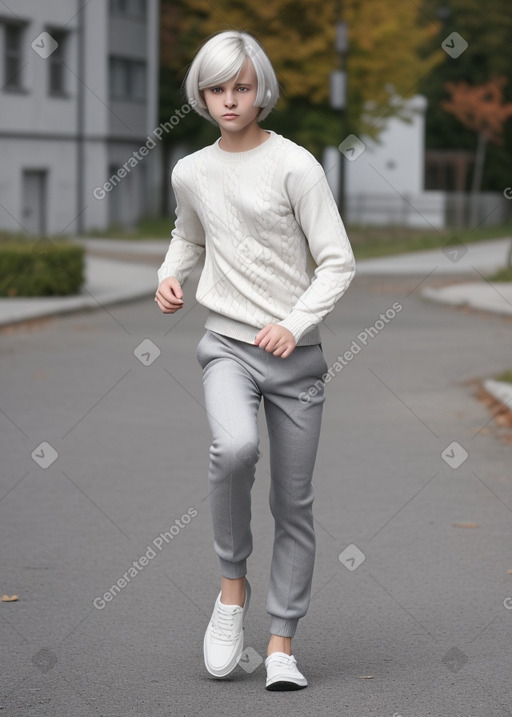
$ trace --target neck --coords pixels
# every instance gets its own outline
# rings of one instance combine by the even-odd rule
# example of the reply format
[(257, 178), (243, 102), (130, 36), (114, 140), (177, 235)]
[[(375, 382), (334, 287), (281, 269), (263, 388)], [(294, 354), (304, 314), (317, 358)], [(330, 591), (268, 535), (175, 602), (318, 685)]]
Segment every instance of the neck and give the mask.
[(219, 142), (219, 147), (225, 151), (238, 153), (253, 149), (267, 140), (270, 134), (261, 128), (257, 125), (250, 126), (239, 132), (234, 133), (221, 130), (221, 138)]

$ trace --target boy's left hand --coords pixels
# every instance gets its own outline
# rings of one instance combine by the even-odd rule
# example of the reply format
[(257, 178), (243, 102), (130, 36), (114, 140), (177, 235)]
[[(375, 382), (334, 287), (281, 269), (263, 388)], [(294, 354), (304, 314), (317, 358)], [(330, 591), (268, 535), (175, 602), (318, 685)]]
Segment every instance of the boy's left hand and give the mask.
[(273, 355), (285, 358), (289, 356), (296, 346), (296, 342), (292, 333), (284, 327), (273, 323), (270, 323), (262, 328), (255, 337), (254, 343), (269, 352), (273, 352)]

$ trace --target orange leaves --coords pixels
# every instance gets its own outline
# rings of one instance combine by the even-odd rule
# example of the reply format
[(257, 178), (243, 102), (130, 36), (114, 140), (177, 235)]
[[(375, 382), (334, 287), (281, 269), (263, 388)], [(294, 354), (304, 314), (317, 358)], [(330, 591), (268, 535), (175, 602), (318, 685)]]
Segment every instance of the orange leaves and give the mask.
[(453, 115), (468, 128), (483, 136), (487, 141), (497, 144), (502, 144), (502, 137), (505, 124), (512, 115), (512, 103), (504, 101), (502, 88), (506, 85), (507, 81), (506, 77), (497, 77), (484, 84), (477, 86), (472, 86), (465, 82), (447, 82), (446, 86), (451, 95), (451, 100), (442, 102), (442, 107)]

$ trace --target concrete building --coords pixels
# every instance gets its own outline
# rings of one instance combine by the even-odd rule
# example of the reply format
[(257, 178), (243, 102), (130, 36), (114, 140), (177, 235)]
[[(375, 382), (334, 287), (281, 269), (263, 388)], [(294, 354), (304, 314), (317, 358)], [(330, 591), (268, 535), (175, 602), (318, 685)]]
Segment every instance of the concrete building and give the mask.
[(425, 136), (425, 115), (428, 100), (420, 94), (406, 100), (396, 99), (400, 106), (400, 115), (387, 117), (383, 122), (378, 142), (367, 136), (350, 135), (344, 138), (338, 147), (326, 147), (323, 162), (333, 194), (338, 197), (339, 163), (344, 161), (345, 183), (343, 218), (346, 223), (353, 225), (402, 226), (433, 230), (448, 227), (489, 226), (507, 223), (512, 215), (511, 204), (503, 194), (494, 192), (479, 193), (477, 200), (469, 193), (461, 191), (450, 191), (444, 185), (434, 189), (425, 189), (426, 163)]
[(5, 0), (0, 6), (0, 229), (38, 234), (73, 234), (95, 229), (102, 230), (114, 223), (130, 226), (143, 216), (157, 214), (160, 200), (161, 154), (158, 138), (149, 135), (158, 125), (159, 0), (44, 0)]
[(377, 142), (366, 136), (360, 138), (350, 134), (338, 148), (327, 148), (324, 160), (330, 184), (337, 197), (338, 162), (344, 160), (345, 172), (345, 199), (344, 220), (349, 224), (396, 225), (427, 228), (439, 228), (444, 226), (445, 196), (443, 192), (424, 192), (425, 114), (427, 103), (423, 96), (418, 95), (401, 103), (401, 111), (408, 121), (396, 116), (389, 117), (384, 123)]

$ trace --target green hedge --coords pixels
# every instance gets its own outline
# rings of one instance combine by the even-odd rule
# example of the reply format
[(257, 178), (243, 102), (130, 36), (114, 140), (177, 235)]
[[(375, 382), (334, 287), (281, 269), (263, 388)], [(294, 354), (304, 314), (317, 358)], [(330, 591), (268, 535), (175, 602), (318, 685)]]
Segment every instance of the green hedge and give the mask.
[(504, 267), (491, 276), (490, 277), (486, 277), (487, 281), (500, 282), (512, 282), (512, 267)]
[(60, 296), (78, 293), (84, 281), (85, 274), (84, 259), (84, 248), (64, 241), (54, 241), (47, 239), (29, 242), (22, 239), (11, 240), (3, 239), (0, 243), (0, 297), (11, 297)]

